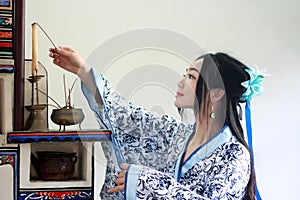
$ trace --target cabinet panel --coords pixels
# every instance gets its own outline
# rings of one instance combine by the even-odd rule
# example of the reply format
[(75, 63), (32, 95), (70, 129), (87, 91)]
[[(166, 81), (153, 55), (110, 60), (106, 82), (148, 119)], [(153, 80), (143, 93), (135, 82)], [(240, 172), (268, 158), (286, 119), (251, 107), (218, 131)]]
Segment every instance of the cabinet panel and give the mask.
[(18, 148), (8, 148), (0, 147), (0, 179), (2, 183), (5, 182), (5, 184), (1, 184), (0, 190), (1, 198), (1, 199), (10, 200), (17, 200), (18, 192), (18, 164), (19, 166), (18, 157), (19, 153)]

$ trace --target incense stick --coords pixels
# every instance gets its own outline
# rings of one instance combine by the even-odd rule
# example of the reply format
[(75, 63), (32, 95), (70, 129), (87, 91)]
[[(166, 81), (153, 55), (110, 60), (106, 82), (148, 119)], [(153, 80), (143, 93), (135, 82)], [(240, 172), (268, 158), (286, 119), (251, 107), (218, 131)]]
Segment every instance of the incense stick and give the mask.
[(63, 74), (63, 83), (64, 87), (65, 101), (65, 105), (67, 108), (67, 101), (68, 103), (67, 98), (66, 87), (66, 83), (65, 74)]
[(32, 23), (35, 24), (44, 32), (44, 33), (49, 40), (52, 44), (54, 47), (55, 49), (56, 47), (56, 46), (50, 37), (47, 33), (41, 26), (39, 26), (41, 25), (36, 22)]
[(47, 97), (55, 103), (60, 110), (62, 108), (54, 99), (44, 92), (36, 88), (35, 88), (37, 91), (41, 93)]

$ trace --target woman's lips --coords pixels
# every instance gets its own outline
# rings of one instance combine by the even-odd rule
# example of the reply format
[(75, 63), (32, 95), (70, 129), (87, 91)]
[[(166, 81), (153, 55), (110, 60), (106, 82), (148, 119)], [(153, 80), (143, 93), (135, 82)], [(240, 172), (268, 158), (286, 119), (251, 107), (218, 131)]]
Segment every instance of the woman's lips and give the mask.
[(180, 97), (184, 95), (183, 94), (179, 92), (177, 92), (176, 95), (176, 97)]

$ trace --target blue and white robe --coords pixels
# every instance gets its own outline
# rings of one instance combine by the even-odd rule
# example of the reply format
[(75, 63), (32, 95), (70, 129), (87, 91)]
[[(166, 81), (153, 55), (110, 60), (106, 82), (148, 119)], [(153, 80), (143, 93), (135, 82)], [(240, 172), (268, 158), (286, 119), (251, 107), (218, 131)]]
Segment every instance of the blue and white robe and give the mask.
[[(136, 107), (126, 100), (110, 86), (107, 80), (99, 73), (92, 69), (92, 74), (103, 103), (102, 107), (95, 101), (94, 94), (90, 93), (86, 86), (82, 83), (82, 90), (88, 101), (91, 108), (95, 113), (97, 118), (101, 124), (112, 131), (112, 142), (103, 142), (102, 146), (107, 160), (106, 178), (100, 195), (102, 199), (130, 199), (231, 199), (243, 199), (250, 176), (251, 169), (250, 164), (250, 155), (248, 151), (232, 134), (229, 127), (225, 126), (221, 132), (217, 134), (207, 142), (201, 146), (182, 164), (182, 158), (189, 139), (194, 131), (194, 124), (186, 124), (167, 115), (159, 116), (154, 113), (149, 112), (140, 107)], [(108, 189), (116, 186), (115, 181), (120, 170), (117, 165), (122, 163), (126, 163), (130, 164), (127, 171), (125, 187), (124, 191), (113, 193), (107, 193)]]

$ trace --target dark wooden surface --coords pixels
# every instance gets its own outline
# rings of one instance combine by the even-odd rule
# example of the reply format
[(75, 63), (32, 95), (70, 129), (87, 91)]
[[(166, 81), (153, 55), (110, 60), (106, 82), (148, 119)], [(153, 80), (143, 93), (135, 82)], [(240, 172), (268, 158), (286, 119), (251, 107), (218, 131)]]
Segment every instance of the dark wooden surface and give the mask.
[(23, 130), (24, 126), (24, 74), (25, 52), (25, 0), (14, 0), (15, 13), (14, 36), (14, 63), (15, 67), (14, 78), (14, 95), (13, 128), (14, 131), (19, 131)]

